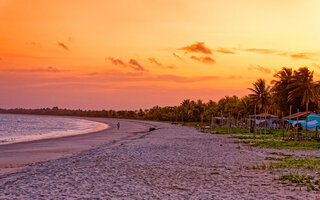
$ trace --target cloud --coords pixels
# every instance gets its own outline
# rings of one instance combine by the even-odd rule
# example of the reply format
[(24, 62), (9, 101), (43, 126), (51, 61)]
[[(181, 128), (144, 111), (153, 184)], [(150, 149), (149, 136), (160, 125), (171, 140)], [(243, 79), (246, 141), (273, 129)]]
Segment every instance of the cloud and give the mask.
[(253, 66), (255, 65), (249, 65), (251, 66), (247, 69), (251, 71), (253, 70), (257, 70), (264, 73), (269, 74), (273, 72), (268, 68), (264, 67), (263, 67), (259, 65)]
[(194, 44), (192, 44), (192, 45), (180, 48), (177, 50), (184, 50), (188, 52), (194, 52), (206, 54), (212, 54), (212, 52), (209, 48), (205, 47), (204, 42), (198, 42)]
[(204, 63), (210, 64), (214, 64), (215, 62), (216, 61), (212, 58), (208, 56), (204, 57), (203, 56), (201, 61)]
[(264, 54), (272, 54), (278, 52), (277, 50), (269, 49), (252, 48), (247, 48), (249, 49), (235, 49), (238, 50), (252, 52), (254, 52)]
[(295, 54), (291, 54), (290, 57), (294, 59), (300, 59), (315, 60), (309, 56), (311, 56), (311, 54), (307, 53), (297, 53)]
[(189, 58), (196, 60), (200, 62), (201, 60), (201, 58), (200, 57), (192, 56)]
[(173, 56), (181, 60), (183, 60), (183, 58), (178, 55), (174, 53), (173, 52)]
[(150, 57), (149, 59), (148, 57), (149, 62), (152, 63), (153, 63), (161, 67), (164, 66), (162, 64), (158, 62), (155, 58)]
[(151, 57), (147, 59), (150, 61), (148, 62), (153, 63), (160, 67), (165, 68), (172, 69), (176, 67), (173, 65), (168, 65), (166, 66), (160, 63), (154, 58)]
[(216, 52), (228, 54), (235, 54), (235, 52), (225, 48), (220, 47), (214, 51)]
[(268, 49), (250, 48), (246, 49), (242, 49), (234, 48), (237, 50), (250, 52), (254, 52), (264, 54), (273, 54), (281, 56), (289, 57), (293, 59), (299, 59), (314, 60), (318, 60), (312, 57), (317, 56), (318, 56), (317, 54), (313, 53), (308, 53), (304, 52), (300, 53), (284, 52), (278, 51), (280, 50)]
[(173, 69), (177, 67), (174, 65), (169, 65), (165, 67), (171, 69)]
[(63, 43), (59, 42), (58, 41), (58, 45), (67, 51), (70, 51), (68, 46)]
[(183, 83), (192, 82), (196, 82), (207, 81), (220, 79), (223, 77), (215, 76), (204, 76), (192, 77), (188, 77), (176, 75), (160, 75), (158, 76), (153, 78), (153, 80), (167, 81), (174, 82), (185, 82)]
[(27, 69), (0, 69), (0, 71), (13, 72), (18, 72), (31, 73), (44, 72), (55, 73), (60, 72), (62, 71), (57, 68), (49, 66), (50, 67), (45, 68), (41, 68)]
[(137, 71), (149, 71), (147, 70), (143, 67), (143, 66), (139, 64), (137, 60), (133, 59), (130, 59), (130, 60), (127, 65), (124, 61), (120, 60), (122, 59), (111, 58), (113, 57), (109, 57), (104, 59), (107, 61), (108, 60), (112, 62), (114, 65), (118, 65), (124, 67), (129, 67)]
[(147, 71), (143, 66), (139, 64), (137, 60), (133, 59), (130, 59), (129, 63), (131, 68), (137, 71)]
[(210, 64), (214, 64), (215, 62), (216, 61), (212, 58), (208, 56), (202, 57), (191, 56), (190, 58), (203, 63)]
[(127, 64), (121, 60), (119, 59), (117, 59), (110, 57), (106, 58), (105, 59), (105, 60), (109, 60), (115, 65), (120, 65), (124, 67), (127, 67)]
[(318, 60), (315, 58), (314, 57), (320, 56), (319, 55), (315, 53), (312, 53), (308, 52), (310, 53), (305, 52), (299, 53), (283, 52), (281, 53), (280, 53), (277, 55), (283, 56), (287, 56), (295, 60), (298, 59), (314, 60)]
[(48, 67), (43, 71), (50, 72), (59, 72), (61, 71), (57, 68), (49, 66), (50, 67)]

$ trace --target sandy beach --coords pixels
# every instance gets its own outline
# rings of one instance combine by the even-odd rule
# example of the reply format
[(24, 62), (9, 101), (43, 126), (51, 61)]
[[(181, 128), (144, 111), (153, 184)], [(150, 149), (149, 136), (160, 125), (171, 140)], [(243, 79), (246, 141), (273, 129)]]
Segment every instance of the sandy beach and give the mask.
[[(267, 170), (248, 170), (243, 168), (264, 161), (266, 157), (274, 157), (281, 154), (318, 155), (317, 151), (303, 151), (298, 152), (279, 150), (268, 150), (251, 148), (235, 143), (229, 135), (212, 135), (198, 132), (195, 128), (164, 123), (125, 120), (90, 118), (92, 120), (109, 124), (110, 128), (103, 131), (81, 135), (6, 145), (0, 146), (0, 163), (2, 175), (0, 177), (0, 199), (313, 199), (320, 198), (320, 194), (315, 191), (298, 190), (291, 186), (281, 184), (274, 173)], [(119, 120), (122, 127), (118, 131), (115, 126)], [(156, 127), (155, 131), (148, 132), (149, 127)]]

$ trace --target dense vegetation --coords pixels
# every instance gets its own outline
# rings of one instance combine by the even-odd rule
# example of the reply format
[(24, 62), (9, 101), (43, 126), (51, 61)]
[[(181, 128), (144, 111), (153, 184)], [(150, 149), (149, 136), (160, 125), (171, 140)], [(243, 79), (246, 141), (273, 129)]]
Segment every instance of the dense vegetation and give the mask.
[(21, 108), (13, 109), (0, 109), (0, 113), (36, 114), (53, 115), (83, 116), (92, 117), (124, 118), (129, 119), (157, 120), (164, 121), (199, 122), (209, 122), (212, 116), (219, 116), (232, 117), (235, 119), (240, 119), (254, 113), (255, 106), (258, 113), (267, 112), (271, 114), (280, 115), (288, 115), (290, 104), (292, 107), (292, 114), (299, 108), (301, 112), (308, 110), (318, 112), (320, 108), (319, 93), (320, 95), (320, 83), (313, 80), (313, 71), (310, 71), (306, 66), (297, 70), (293, 70), (290, 68), (283, 68), (274, 75), (274, 79), (271, 83), (272, 86), (268, 86), (265, 80), (259, 79), (252, 84), (253, 88), (248, 88), (252, 93), (241, 98), (234, 96), (227, 96), (221, 99), (217, 102), (211, 100), (205, 103), (201, 100), (194, 101), (189, 99), (185, 100), (178, 106), (169, 106), (163, 107), (155, 106), (150, 109), (130, 111), (126, 110), (114, 111), (116, 110), (79, 110), (61, 109), (57, 107), (37, 109), (25, 109)]

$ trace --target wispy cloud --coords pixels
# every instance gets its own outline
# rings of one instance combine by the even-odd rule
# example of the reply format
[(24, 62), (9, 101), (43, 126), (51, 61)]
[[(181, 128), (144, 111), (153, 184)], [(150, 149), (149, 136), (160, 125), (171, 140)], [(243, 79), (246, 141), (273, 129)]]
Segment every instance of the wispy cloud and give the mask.
[(294, 59), (301, 59), (314, 60), (314, 58), (310, 57), (313, 55), (309, 53), (297, 53), (295, 54), (291, 54), (290, 57)]
[(105, 60), (109, 60), (110, 61), (115, 65), (119, 65), (125, 67), (127, 67), (127, 64), (120, 59), (113, 58), (111, 57), (107, 57), (109, 58), (105, 58)]
[(263, 67), (259, 65), (249, 65), (251, 66), (247, 69), (251, 71), (254, 70), (255, 70), (268, 74), (272, 73), (272, 72), (269, 68)]
[(129, 63), (131, 68), (137, 71), (147, 71), (141, 64), (140, 65), (138, 61), (134, 59), (130, 59)]
[(149, 62), (154, 64), (160, 67), (165, 68), (172, 69), (176, 67), (173, 65), (168, 65), (166, 66), (157, 61), (155, 58), (151, 57), (147, 59), (149, 60)]
[(236, 50), (244, 51), (253, 52), (264, 54), (271, 54), (279, 52), (279, 51), (272, 49), (266, 49), (256, 48), (240, 49), (236, 48)]
[(173, 53), (173, 56), (181, 60), (182, 60), (184, 59), (175, 53)]
[(141, 65), (141, 63), (140, 65), (138, 61), (134, 59), (130, 59), (130, 62), (129, 60), (128, 64), (123, 61), (120, 59), (115, 58), (111, 57), (109, 57), (105, 58), (106, 62), (108, 60), (112, 62), (112, 64), (117, 65), (124, 67), (130, 67), (130, 68), (135, 70), (136, 71), (149, 71), (147, 70)]
[(190, 82), (194, 82), (209, 81), (213, 80), (222, 79), (222, 77), (218, 76), (204, 76), (192, 77), (188, 77), (176, 75), (162, 75), (152, 78), (154, 80), (168, 81), (175, 82), (182, 82), (180, 83), (186, 82), (184, 83)]
[(184, 50), (188, 52), (193, 52), (207, 54), (212, 54), (212, 53), (211, 49), (210, 49), (204, 45), (204, 42), (199, 42), (192, 44), (192, 45), (179, 48), (178, 50)]
[(231, 50), (225, 48), (220, 47), (214, 51), (216, 52), (228, 54), (235, 54), (235, 52)]
[(49, 66), (50, 67), (45, 68), (41, 68), (27, 69), (0, 69), (0, 71), (11, 72), (22, 72), (29, 73), (44, 72), (55, 73), (60, 72), (62, 71), (57, 68)]
[(208, 56), (203, 57), (191, 56), (190, 57), (190, 58), (203, 63), (208, 64), (214, 64), (215, 62), (216, 61), (212, 58)]
[(64, 50), (69, 51), (70, 51), (68, 46), (65, 44), (60, 42), (56, 43), (58, 44), (58, 46), (62, 47)]
[(234, 48), (236, 50), (242, 51), (253, 52), (263, 54), (273, 54), (275, 55), (288, 57), (294, 59), (294, 60), (299, 59), (314, 60), (318, 60), (314, 57), (318, 57), (319, 55), (315, 53), (301, 52), (295, 52), (297, 53), (291, 52), (286, 52), (273, 49), (252, 48), (243, 49), (235, 48)]
[(150, 57), (149, 59), (148, 57), (149, 62), (157, 65), (158, 66), (162, 67), (163, 65), (160, 63), (154, 58)]
[(177, 67), (174, 65), (169, 65), (165, 67), (171, 69), (173, 69)]

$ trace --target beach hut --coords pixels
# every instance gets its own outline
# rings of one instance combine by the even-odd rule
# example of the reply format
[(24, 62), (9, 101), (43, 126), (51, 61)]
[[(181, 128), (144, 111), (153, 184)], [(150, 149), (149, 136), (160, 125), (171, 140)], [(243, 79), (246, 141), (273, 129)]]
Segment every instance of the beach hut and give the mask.
[(253, 120), (257, 126), (263, 126), (265, 128), (276, 128), (274, 123), (273, 122), (279, 118), (278, 116), (266, 113), (260, 113), (262, 114), (250, 115), (249, 116), (250, 123)]
[(298, 112), (291, 115), (289, 115), (282, 118), (285, 120), (293, 120), (297, 119), (300, 120), (304, 120), (311, 114), (315, 114), (314, 112), (310, 111), (306, 112)]

